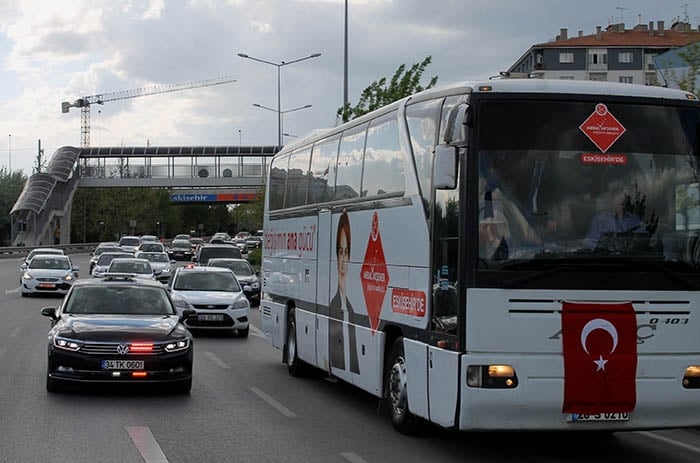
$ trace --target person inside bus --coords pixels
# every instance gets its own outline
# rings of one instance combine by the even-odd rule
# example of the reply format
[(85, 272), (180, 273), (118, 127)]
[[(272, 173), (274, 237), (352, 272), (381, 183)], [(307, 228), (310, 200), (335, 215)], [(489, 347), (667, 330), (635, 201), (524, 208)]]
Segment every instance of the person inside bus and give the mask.
[(607, 195), (608, 207), (595, 215), (593, 218), (583, 243), (583, 248), (592, 249), (596, 247), (606, 235), (624, 233), (642, 233), (648, 231), (640, 216), (636, 212), (633, 204), (631, 195), (624, 190), (620, 190)]
[(487, 260), (498, 261), (507, 260), (509, 256), (509, 249), (506, 237), (508, 235), (506, 218), (500, 209), (494, 209), (493, 191), (489, 190), (484, 192), (484, 200), (481, 209), (479, 224), (479, 256)]
[[(330, 302), (329, 337), (329, 343), (331, 367), (345, 370), (345, 359), (346, 343), (349, 350), (350, 372), (359, 373), (359, 369), (355, 328), (354, 323), (354, 312), (347, 294), (347, 281), (350, 253), (351, 233), (349, 219), (347, 212), (343, 211), (339, 218), (336, 240), (337, 274), (338, 286), (336, 293)], [(347, 325), (348, 343), (346, 340), (343, 325)]]

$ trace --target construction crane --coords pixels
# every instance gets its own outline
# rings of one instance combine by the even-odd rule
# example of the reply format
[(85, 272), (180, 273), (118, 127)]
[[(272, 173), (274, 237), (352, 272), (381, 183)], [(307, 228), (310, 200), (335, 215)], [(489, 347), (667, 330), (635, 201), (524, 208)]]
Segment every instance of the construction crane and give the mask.
[(68, 113), (71, 107), (81, 108), (81, 147), (90, 147), (90, 106), (93, 104), (103, 104), (106, 102), (133, 98), (150, 95), (179, 91), (189, 89), (219, 85), (237, 81), (230, 76), (223, 76), (218, 78), (181, 83), (157, 85), (153, 86), (87, 96), (78, 99), (71, 103), (67, 101), (61, 103), (62, 113)]

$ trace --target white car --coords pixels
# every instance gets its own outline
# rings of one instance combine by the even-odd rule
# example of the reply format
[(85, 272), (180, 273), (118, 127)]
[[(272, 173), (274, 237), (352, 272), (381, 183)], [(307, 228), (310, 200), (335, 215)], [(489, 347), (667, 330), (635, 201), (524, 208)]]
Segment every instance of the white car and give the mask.
[(28, 255), (24, 258), (23, 258), (19, 268), (23, 269), (27, 267), (26, 266), (31, 259), (35, 256), (39, 254), (50, 254), (65, 255), (64, 250), (59, 248), (53, 248), (46, 247), (42, 248), (36, 248), (30, 251)]
[(114, 252), (109, 251), (101, 254), (93, 266), (91, 272), (92, 276), (97, 277), (102, 277), (109, 267), (109, 266), (114, 258), (134, 258), (133, 254), (124, 251)]
[(235, 332), (239, 337), (247, 337), (249, 332), (250, 304), (233, 272), (229, 269), (218, 267), (184, 266), (176, 269), (170, 280), (168, 288), (177, 310), (181, 316), (186, 309), (192, 309), (196, 311), (197, 315), (188, 317), (185, 321), (186, 326), (193, 330), (223, 330)]
[(153, 269), (150, 263), (147, 259), (131, 257), (132, 258), (121, 257), (117, 257), (112, 259), (108, 268), (107, 269), (106, 274), (113, 274), (117, 273), (122, 274), (129, 274), (134, 275), (135, 278), (141, 278), (151, 280), (157, 280)]
[(122, 236), (119, 241), (119, 246), (125, 251), (134, 254), (136, 250), (140, 243), (140, 237), (136, 236)]
[(79, 267), (74, 266), (69, 256), (56, 254), (38, 254), (33, 257), (22, 271), (20, 279), (21, 293), (23, 297), (36, 294), (42, 294), (65, 295), (78, 277), (78, 273)]

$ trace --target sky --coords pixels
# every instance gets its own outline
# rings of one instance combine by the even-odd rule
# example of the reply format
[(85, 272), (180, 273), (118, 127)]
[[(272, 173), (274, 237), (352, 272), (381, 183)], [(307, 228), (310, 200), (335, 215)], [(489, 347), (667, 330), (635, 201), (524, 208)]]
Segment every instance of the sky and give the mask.
[[(317, 129), (336, 126), (336, 110), (343, 105), (345, 81), (345, 0), (0, 0), (0, 124), (7, 138), (0, 131), (0, 167), (31, 175), (40, 143), (47, 161), (61, 146), (81, 146), (81, 109), (74, 107), (62, 114), (61, 102), (102, 94), (115, 99), (90, 106), (90, 146), (125, 146), (278, 145), (278, 109), (282, 112), (284, 143)], [(401, 64), (409, 67), (431, 55), (422, 83), (437, 75), (439, 85), (461, 81), (487, 79), (508, 68), (534, 44), (550, 41), (566, 27), (571, 37), (580, 30), (586, 35), (595, 33), (596, 27), (624, 21), (627, 27), (662, 20), (668, 28), (676, 20), (688, 20), (695, 29), (700, 22), (700, 2), (682, 0), (347, 0), (347, 75), (348, 103), (356, 104), (362, 91), (378, 78), (390, 78)], [(147, 88), (146, 94), (174, 83), (180, 88), (220, 78), (232, 82), (124, 99), (121, 92)], [(272, 64), (241, 58), (239, 52)], [(318, 52), (319, 57), (302, 59)]]

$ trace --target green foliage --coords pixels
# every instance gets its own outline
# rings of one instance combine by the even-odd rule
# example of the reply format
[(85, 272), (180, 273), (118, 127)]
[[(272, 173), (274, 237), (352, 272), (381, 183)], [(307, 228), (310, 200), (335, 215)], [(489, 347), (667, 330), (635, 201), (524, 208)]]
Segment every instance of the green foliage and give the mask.
[(248, 251), (247, 259), (250, 263), (256, 270), (260, 270), (262, 259), (262, 248), (257, 248)]
[(688, 46), (683, 50), (678, 52), (679, 57), (683, 59), (688, 66), (688, 72), (682, 75), (678, 75), (674, 69), (669, 67), (664, 73), (665, 80), (675, 83), (679, 88), (699, 96), (697, 84), (700, 77), (700, 41)]
[(349, 103), (337, 109), (337, 119), (346, 122), (412, 94), (434, 87), (438, 80), (438, 76), (433, 76), (425, 87), (419, 84), (426, 67), (431, 63), (432, 57), (428, 56), (422, 62), (413, 64), (407, 71), (405, 64), (400, 65), (389, 82), (384, 77), (370, 84), (362, 93), (356, 106), (352, 107)]
[(10, 212), (20, 195), (28, 178), (21, 171), (8, 172), (7, 168), (3, 166), (0, 170), (0, 241), (3, 246), (9, 246), (11, 238), (11, 223)]

